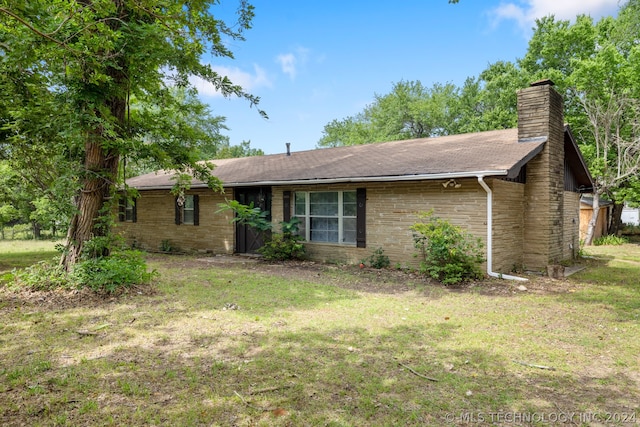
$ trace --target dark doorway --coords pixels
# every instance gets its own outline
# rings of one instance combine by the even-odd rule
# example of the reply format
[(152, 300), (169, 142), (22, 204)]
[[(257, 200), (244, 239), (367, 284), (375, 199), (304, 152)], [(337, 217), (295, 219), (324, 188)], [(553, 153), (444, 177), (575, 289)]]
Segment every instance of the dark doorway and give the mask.
[[(261, 210), (270, 212), (267, 219), (271, 221), (271, 205), (272, 195), (270, 187), (249, 187), (245, 188), (240, 188), (235, 190), (235, 200), (245, 205), (250, 205), (252, 202), (254, 207), (260, 207)], [(263, 237), (251, 227), (243, 224), (236, 224), (236, 253), (256, 253), (259, 248), (264, 245)]]

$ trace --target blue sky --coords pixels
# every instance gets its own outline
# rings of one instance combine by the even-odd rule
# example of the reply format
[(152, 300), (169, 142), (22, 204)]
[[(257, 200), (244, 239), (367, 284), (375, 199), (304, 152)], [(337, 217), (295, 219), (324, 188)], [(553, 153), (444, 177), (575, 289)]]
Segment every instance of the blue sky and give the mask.
[[(229, 45), (236, 59), (209, 58), (213, 68), (261, 99), (260, 106), (270, 117), (264, 120), (245, 100), (223, 98), (208, 85), (196, 82), (202, 100), (211, 106), (212, 114), (225, 116), (231, 144), (236, 145), (248, 140), (253, 148), (260, 148), (267, 154), (285, 152), (285, 143), (291, 143), (292, 151), (315, 149), (326, 123), (357, 114), (378, 95), (388, 94), (395, 82), (418, 80), (429, 88), (435, 83), (462, 84), (467, 77), (479, 75), (489, 64), (500, 60), (513, 61), (525, 55), (535, 18), (553, 14), (559, 19), (573, 19), (578, 14), (588, 14), (595, 18), (616, 14), (620, 0), (462, 0), (457, 4), (448, 4), (447, 0), (399, 0), (392, 2), (353, 0), (253, 0), (256, 16), (244, 42), (233, 41)], [(213, 7), (214, 14), (223, 17), (235, 10), (235, 1), (222, 1), (222, 5)]]

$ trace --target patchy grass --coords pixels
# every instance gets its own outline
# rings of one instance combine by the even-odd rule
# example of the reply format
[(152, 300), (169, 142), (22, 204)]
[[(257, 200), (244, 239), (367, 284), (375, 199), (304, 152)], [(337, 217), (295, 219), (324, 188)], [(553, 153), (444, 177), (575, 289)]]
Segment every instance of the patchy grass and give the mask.
[[(640, 410), (640, 333), (639, 308), (640, 246), (626, 245), (594, 248), (588, 269), (566, 280), (533, 279), (522, 292), (516, 283), (494, 280), (449, 289), (404, 273), (302, 263), (271, 265), (247, 261), (230, 263), (179, 256), (149, 256), (150, 265), (163, 274), (154, 289), (140, 288), (116, 298), (101, 300), (91, 296), (0, 293), (0, 424), (5, 425), (382, 425), (520, 425), (589, 424), (630, 425), (622, 421), (637, 421)], [(521, 423), (511, 423), (507, 417), (520, 417)]]

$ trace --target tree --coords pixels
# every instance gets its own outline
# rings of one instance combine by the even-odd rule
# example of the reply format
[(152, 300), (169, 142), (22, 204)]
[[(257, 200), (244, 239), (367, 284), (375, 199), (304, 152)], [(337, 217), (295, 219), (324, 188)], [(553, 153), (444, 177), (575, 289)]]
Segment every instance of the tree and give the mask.
[(214, 158), (217, 159), (223, 159), (254, 156), (260, 156), (264, 155), (264, 151), (260, 149), (250, 147), (250, 141), (244, 141), (238, 145), (230, 145), (228, 139), (217, 149), (213, 156), (208, 159)]
[[(75, 212), (69, 227), (66, 250), (62, 262), (68, 271), (77, 261), (85, 243), (95, 236), (109, 236), (110, 201), (118, 182), (120, 159), (153, 159), (165, 168), (191, 173), (214, 188), (219, 185), (206, 164), (196, 163), (196, 156), (178, 141), (161, 139), (148, 143), (141, 138), (165, 129), (155, 127), (157, 120), (131, 125), (129, 110), (131, 98), (157, 107), (148, 117), (159, 120), (164, 110), (179, 105), (181, 101), (169, 91), (169, 86), (190, 87), (189, 78), (196, 76), (211, 83), (224, 95), (244, 98), (253, 106), (260, 101), (203, 62), (203, 54), (233, 58), (225, 40), (244, 40), (244, 32), (251, 27), (254, 7), (245, 0), (238, 0), (237, 21), (231, 26), (213, 16), (212, 8), (219, 2), (212, 0), (32, 0), (27, 3), (20, 0), (4, 0), (0, 9), (0, 24), (3, 28), (0, 38), (0, 70), (7, 76), (2, 85), (12, 93), (25, 92), (25, 103), (18, 108), (4, 108), (6, 125), (11, 131), (10, 142), (4, 151), (7, 156), (15, 157), (15, 148), (23, 141), (52, 154), (67, 153), (78, 188), (74, 197)], [(48, 128), (38, 127), (34, 130), (20, 121), (25, 117), (36, 118), (42, 109), (47, 109)], [(65, 138), (55, 138), (52, 143), (45, 136), (49, 128)]]
[[(640, 82), (637, 77), (640, 70), (637, 63), (640, 20), (637, 13), (640, 8), (638, 0), (632, 0), (622, 7), (617, 18), (604, 18), (595, 24), (590, 17), (579, 16), (573, 25), (568, 21), (556, 21), (551, 17), (539, 20), (526, 56), (518, 63), (536, 78), (551, 77), (565, 96), (565, 114), (580, 142), (582, 150), (595, 182), (593, 214), (589, 224), (585, 243), (590, 245), (599, 212), (600, 197), (606, 197), (614, 202), (615, 208), (619, 218), (623, 201), (632, 199), (636, 193), (624, 190), (632, 185), (638, 170), (639, 150), (637, 137), (638, 133)], [(615, 232), (618, 221), (614, 217), (609, 231)]]
[(531, 81), (528, 73), (516, 64), (509, 62), (499, 61), (490, 65), (482, 72), (478, 78), (468, 78), (459, 92), (457, 103), (457, 120), (452, 133), (465, 133), (517, 127), (517, 91), (521, 88), (526, 86)]
[(585, 244), (592, 244), (599, 213), (599, 199), (604, 195), (613, 198), (615, 191), (634, 181), (640, 171), (640, 99), (635, 96), (633, 86), (629, 84), (640, 71), (640, 49), (634, 48), (627, 59), (612, 43), (602, 46), (592, 58), (582, 61), (572, 76), (577, 92), (577, 98), (585, 111), (592, 136), (593, 144), (583, 148), (591, 160), (590, 168), (594, 179), (594, 193), (593, 212), (588, 227)]
[(173, 86), (168, 91), (174, 102), (159, 107), (155, 102), (149, 103), (134, 98), (130, 99), (130, 108), (128, 120), (130, 129), (140, 142), (137, 151), (130, 158), (126, 156), (123, 173), (127, 178), (165, 168), (169, 169), (173, 167), (173, 158), (163, 153), (177, 146), (189, 156), (189, 161), (200, 161), (213, 159), (221, 148), (229, 145), (228, 137), (220, 133), (228, 129), (225, 123), (226, 118), (222, 116), (214, 116), (209, 107), (198, 98), (195, 91)]
[(374, 102), (368, 106), (360, 114), (341, 120), (335, 120), (326, 125), (323, 131), (323, 135), (318, 145), (322, 147), (332, 147), (346, 145), (355, 145), (379, 142), (443, 135), (450, 134), (456, 122), (456, 110), (457, 88), (452, 84), (434, 84), (431, 89), (424, 87), (420, 81), (401, 81), (393, 85), (391, 93), (384, 95), (374, 95)]

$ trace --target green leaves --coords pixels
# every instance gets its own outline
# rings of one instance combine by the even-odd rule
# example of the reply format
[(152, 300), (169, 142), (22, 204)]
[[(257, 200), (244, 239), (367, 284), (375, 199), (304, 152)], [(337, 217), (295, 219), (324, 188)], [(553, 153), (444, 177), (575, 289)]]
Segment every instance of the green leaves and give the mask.
[(483, 246), (480, 239), (475, 238), (460, 228), (443, 219), (436, 216), (430, 211), (419, 215), (420, 221), (415, 223), (411, 228), (414, 234), (414, 244), (421, 256), (420, 271), (445, 284), (456, 284), (469, 279), (476, 279), (482, 277), (480, 266), (484, 259)]
[[(0, 117), (2, 137), (0, 151), (26, 176), (39, 177), (37, 188), (48, 192), (54, 181), (48, 178), (62, 176), (75, 185), (63, 200), (75, 200), (77, 212), (71, 220), (70, 245), (75, 249), (68, 251), (64, 261), (67, 267), (75, 262), (85, 241), (96, 235), (108, 234), (108, 227), (96, 228), (94, 224), (108, 224), (104, 217), (110, 215), (108, 200), (123, 177), (119, 162), (123, 157), (146, 168), (174, 170), (181, 174), (189, 173), (214, 189), (220, 189), (220, 181), (211, 175), (211, 167), (198, 163), (204, 152), (224, 142), (218, 131), (224, 128), (223, 118), (212, 116), (202, 103), (197, 102), (190, 81), (194, 76), (212, 84), (225, 96), (236, 96), (246, 99), (253, 108), (260, 101), (216, 71), (202, 57), (208, 53), (216, 57), (234, 57), (228, 46), (230, 41), (243, 39), (253, 17), (253, 7), (244, 0), (238, 1), (237, 22), (227, 23), (214, 17), (218, 0), (96, 0), (79, 2), (75, 0), (5, 0), (0, 7)], [(132, 100), (144, 107), (132, 109)], [(187, 185), (180, 179), (176, 191)], [(170, 91), (175, 85), (184, 91)]]

